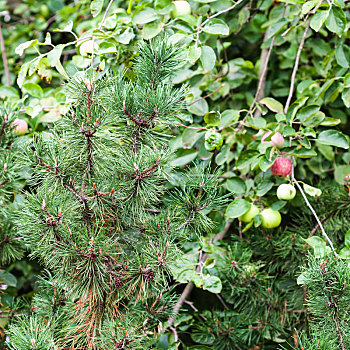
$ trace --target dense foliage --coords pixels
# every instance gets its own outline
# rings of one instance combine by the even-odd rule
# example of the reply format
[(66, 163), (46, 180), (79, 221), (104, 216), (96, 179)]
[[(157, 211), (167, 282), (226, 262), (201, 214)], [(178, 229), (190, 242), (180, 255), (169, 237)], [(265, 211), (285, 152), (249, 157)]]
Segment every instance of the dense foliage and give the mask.
[[(218, 224), (183, 241), (181, 254), (172, 272), (172, 278), (182, 296), (174, 308), (175, 315), (160, 323), (158, 347), (166, 349), (180, 347), (226, 349), (277, 348), (281, 342), (284, 348), (347, 348), (346, 306), (348, 296), (347, 261), (349, 257), (348, 218), (350, 160), (349, 156), (350, 50), (346, 43), (349, 30), (349, 5), (346, 1), (292, 0), (192, 0), (189, 5), (168, 0), (128, 1), (28, 1), (15, 5), (0, 2), (2, 32), (6, 49), (8, 69), (0, 62), (2, 73), (1, 97), (20, 105), (22, 118), (26, 119), (30, 127), (27, 137), (42, 133), (40, 145), (47, 147), (49, 140), (61, 129), (74, 96), (65, 93), (62, 84), (69, 77), (93, 67), (96, 75), (112, 71), (115, 76), (124, 72), (124, 79), (132, 84), (147, 73), (147, 68), (132, 70), (140, 41), (167, 37), (168, 43), (183, 48), (183, 66), (172, 79), (173, 84), (187, 83), (184, 107), (177, 119), (167, 122), (174, 137), (169, 141), (169, 150), (175, 155), (168, 164), (176, 169), (167, 178), (166, 189), (181, 188), (188, 180), (187, 171), (198, 172), (198, 161), (206, 164), (230, 199), (221, 211), (204, 207), (205, 217), (197, 217), (203, 225), (208, 218)], [(298, 192), (293, 200), (276, 192), (281, 184), (291, 184)], [(157, 195), (145, 191), (143, 201), (151, 205)], [(101, 179), (106, 177), (113, 166), (101, 166)], [(132, 161), (126, 153), (120, 160), (122, 169)], [(37, 288), (44, 290), (51, 277), (43, 277)], [(76, 155), (71, 154), (71, 172), (77, 166)], [(131, 129), (129, 124), (122, 130), (115, 129), (125, 137)], [(34, 329), (42, 320), (38, 316), (31, 319)], [(278, 229), (269, 229), (271, 214)], [(138, 203), (133, 203), (124, 210), (136, 210)], [(36, 186), (30, 183), (27, 188), (38, 194)], [(289, 160), (279, 167), (276, 158)], [(338, 309), (340, 326), (333, 322)], [(158, 98), (162, 99), (163, 91), (158, 91)], [(78, 139), (71, 144), (81, 146)], [(110, 118), (120, 118), (118, 112)], [(131, 185), (125, 182), (124, 191)]]

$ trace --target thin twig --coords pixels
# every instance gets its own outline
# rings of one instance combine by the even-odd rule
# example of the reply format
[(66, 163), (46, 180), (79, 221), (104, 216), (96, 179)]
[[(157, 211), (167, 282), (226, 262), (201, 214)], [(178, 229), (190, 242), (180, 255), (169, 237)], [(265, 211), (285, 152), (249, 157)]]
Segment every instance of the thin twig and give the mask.
[[(300, 58), (301, 53), (303, 48), (306, 36), (310, 26), (311, 17), (307, 22), (305, 29), (300, 42), (295, 61), (295, 63), (292, 74), (291, 79), (290, 89), (285, 107), (284, 109), (284, 113), (286, 114), (289, 108), (291, 100), (293, 95), (295, 82), (296, 74), (298, 69)], [(318, 7), (322, 4), (323, 0), (321, 0), (314, 9), (311, 13), (312, 14), (313, 14), (317, 11)], [(309, 14), (307, 14), (305, 21), (309, 18)]]
[[(251, 114), (256, 102), (261, 100), (265, 95), (265, 89), (267, 72), (269, 60), (271, 55), (275, 40), (276, 36), (274, 36), (271, 41), (269, 49), (263, 49), (261, 53), (261, 66), (259, 72), (259, 79), (257, 91), (253, 102), (249, 110), (248, 114)], [(269, 30), (265, 32), (264, 41), (264, 42), (268, 40), (269, 32)], [(287, 7), (287, 3), (285, 6), (282, 14), (282, 18), (284, 17)], [(259, 115), (260, 114), (260, 110), (257, 110), (255, 115)]]
[(325, 231), (323, 226), (315, 211), (308, 200), (302, 188), (298, 182), (293, 176), (292, 180), (296, 185), (301, 193), (307, 205), (315, 218), (322, 233), (325, 238), (329, 244), (335, 256), (338, 257), (338, 255), (336, 252), (332, 242)]
[(290, 105), (291, 100), (293, 95), (295, 82), (295, 79), (299, 64), (300, 58), (300, 57), (305, 40), (308, 31), (310, 26), (310, 23), (311, 19), (309, 19), (306, 26), (300, 42), (296, 57), (295, 63), (292, 74), (291, 79), (290, 89), (286, 104), (284, 109), (284, 113), (286, 114)]
[(112, 4), (114, 0), (111, 0), (108, 5), (104, 14), (104, 16), (99, 26), (99, 30), (101, 30), (101, 29), (104, 24), (107, 17), (107, 15)]
[(10, 75), (9, 70), (6, 53), (6, 50), (4, 40), (2, 33), (1, 20), (0, 23), (0, 42), (2, 57), (5, 74), (6, 80), (6, 85), (10, 87), (11, 85)]
[(209, 17), (202, 23), (198, 26), (196, 30), (197, 32), (195, 47), (197, 47), (199, 43), (199, 35), (201, 31), (205, 24), (206, 24), (212, 19), (224, 13), (226, 13), (230, 11), (236, 7), (238, 5), (244, 1), (242, 0), (240, 0), (230, 7), (219, 12)]
[[(291, 159), (292, 166), (291, 173), (291, 177), (292, 183), (295, 183), (303, 197), (307, 205), (311, 211), (317, 222), (318, 226), (326, 240), (329, 244), (335, 256), (338, 257), (338, 255), (335, 250), (332, 242), (325, 231), (321, 221), (318, 217), (316, 212), (310, 203), (306, 195), (298, 181), (295, 178), (294, 174), (294, 170), (293, 157)], [(290, 89), (287, 101), (284, 110), (285, 115), (288, 110), (290, 104), (294, 89), (295, 79), (299, 64), (300, 58), (301, 53), (303, 48), (306, 36), (310, 26), (310, 20), (308, 20), (298, 49), (294, 66), (292, 74), (291, 81)], [(321, 0), (312, 12), (315, 13), (318, 7), (321, 5), (322, 1)], [(290, 147), (292, 144), (292, 138), (290, 138), (289, 143)], [(308, 19), (309, 15), (305, 18)]]
[(227, 311), (228, 309), (229, 311), (229, 308), (226, 304), (223, 299), (220, 295), (221, 294), (216, 294), (217, 298), (219, 299), (221, 303)]
[(219, 90), (225, 85), (223, 84), (221, 85), (214, 91), (210, 93), (205, 96), (198, 99), (194, 101), (189, 104), (185, 105), (188, 107), (200, 101), (209, 97), (215, 93)]

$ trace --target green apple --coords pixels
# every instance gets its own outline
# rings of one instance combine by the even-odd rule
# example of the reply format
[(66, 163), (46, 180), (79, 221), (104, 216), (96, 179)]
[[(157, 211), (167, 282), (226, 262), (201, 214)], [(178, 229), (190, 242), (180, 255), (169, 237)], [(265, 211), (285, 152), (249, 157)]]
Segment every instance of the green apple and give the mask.
[(17, 117), (11, 124), (11, 125), (13, 128), (13, 132), (20, 136), (25, 135), (28, 130), (28, 125), (26, 121), (22, 119), (18, 119)]
[(241, 222), (248, 223), (252, 221), (255, 216), (259, 214), (260, 210), (259, 211), (258, 207), (253, 204), (251, 204), (251, 206), (249, 210), (244, 214), (242, 215), (238, 218)]
[(186, 1), (180, 0), (182, 1), (174, 1), (173, 3), (175, 7), (171, 12), (172, 19), (173, 18), (177, 18), (183, 16), (185, 16), (191, 14), (191, 9), (190, 4)]
[(264, 209), (261, 213), (262, 219), (262, 226), (265, 228), (275, 228), (279, 226), (281, 222), (281, 216), (279, 212), (274, 210), (270, 208), (266, 208), (268, 209)]
[(278, 187), (277, 192), (277, 197), (281, 200), (291, 200), (295, 197), (296, 193), (296, 190), (294, 186), (290, 184), (282, 184)]

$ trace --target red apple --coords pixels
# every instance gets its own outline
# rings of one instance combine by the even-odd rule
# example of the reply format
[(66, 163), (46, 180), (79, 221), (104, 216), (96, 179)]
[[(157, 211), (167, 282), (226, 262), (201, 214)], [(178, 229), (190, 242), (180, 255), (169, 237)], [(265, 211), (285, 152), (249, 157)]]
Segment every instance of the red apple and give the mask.
[(272, 174), (279, 177), (285, 177), (291, 174), (292, 165), (291, 160), (283, 157), (277, 157), (270, 169)]
[(11, 125), (13, 128), (13, 132), (20, 136), (25, 135), (28, 130), (28, 125), (26, 121), (22, 119), (18, 119), (17, 117), (11, 124)]

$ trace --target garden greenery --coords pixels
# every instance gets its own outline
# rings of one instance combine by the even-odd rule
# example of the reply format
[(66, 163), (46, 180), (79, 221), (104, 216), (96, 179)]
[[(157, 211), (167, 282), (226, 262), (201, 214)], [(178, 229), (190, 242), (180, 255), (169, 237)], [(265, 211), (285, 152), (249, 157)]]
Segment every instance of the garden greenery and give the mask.
[[(348, 225), (350, 159), (349, 154), (350, 52), (347, 42), (349, 30), (349, 4), (344, 0), (190, 0), (186, 2), (166, 0), (126, 1), (27, 1), (14, 6), (0, 1), (1, 38), (6, 50), (6, 58), (0, 65), (2, 73), (0, 96), (19, 110), (19, 117), (27, 121), (30, 128), (23, 140), (32, 144), (22, 147), (33, 164), (15, 171), (14, 176), (32, 177), (26, 186), (25, 201), (18, 185), (6, 200), (17, 208), (17, 214), (11, 214), (17, 227), (18, 251), (10, 257), (18, 259), (25, 244), (32, 257), (49, 269), (40, 277), (32, 303), (41, 307), (28, 313), (29, 303), (24, 303), (15, 287), (10, 287), (0, 300), (4, 308), (13, 310), (9, 335), (18, 341), (18, 350), (33, 339), (56, 347), (71, 346), (76, 333), (91, 317), (91, 306), (110, 292), (112, 274), (89, 265), (96, 278), (84, 272), (77, 281), (68, 277), (78, 266), (91, 249), (103, 256), (118, 255), (118, 260), (133, 259), (135, 276), (139, 272), (137, 256), (119, 256), (143, 248), (152, 268), (156, 256), (153, 244), (141, 243), (143, 237), (169, 252), (172, 263), (166, 274), (153, 270), (154, 286), (140, 272), (136, 281), (127, 280), (125, 288), (138, 300), (136, 291), (142, 290), (140, 304), (133, 302), (130, 311), (121, 328), (116, 327), (118, 317), (107, 316), (99, 330), (100, 320), (91, 323), (91, 338), (77, 337), (75, 345), (108, 347), (108, 329), (113, 329), (117, 339), (125, 338), (126, 327), (135, 348), (147, 338), (136, 325), (147, 319), (146, 328), (153, 326), (152, 341), (155, 348), (270, 349), (345, 349), (349, 348), (347, 316), (349, 240)], [(114, 211), (118, 211), (115, 236), (121, 230), (125, 235), (122, 240), (108, 240), (105, 231), (114, 223), (105, 220)], [(297, 190), (295, 198), (288, 201), (277, 195), (277, 187), (289, 184)], [(85, 311), (75, 325), (70, 322), (79, 299)], [(90, 219), (92, 227), (101, 227), (94, 234), (80, 231)], [(88, 306), (82, 302), (90, 290), (98, 296)], [(13, 262), (6, 273), (14, 286), (16, 282)], [(166, 225), (173, 225), (173, 241), (167, 241)], [(69, 226), (78, 227), (77, 236), (69, 235)], [(280, 225), (270, 221), (272, 216), (278, 220), (278, 211), (283, 219)], [(59, 301), (67, 291), (65, 284), (71, 285), (68, 299)], [(54, 234), (57, 220), (65, 233)], [(158, 315), (147, 315), (157, 307), (165, 309)], [(278, 167), (279, 159), (287, 159), (287, 168)], [(85, 246), (68, 248), (64, 240)], [(39, 328), (43, 332), (30, 334), (22, 330)], [(139, 232), (133, 228), (146, 223), (150, 226)], [(158, 73), (153, 72), (160, 59), (164, 60)], [(50, 232), (42, 242), (41, 232), (44, 228)], [(84, 253), (76, 260), (72, 259), (81, 248)], [(84, 210), (84, 199), (92, 203)], [(205, 192), (197, 187), (207, 183)], [(138, 180), (146, 169), (148, 176)], [(167, 290), (157, 301), (163, 287)], [(152, 75), (159, 76), (160, 86)], [(109, 203), (114, 195), (117, 203)]]

